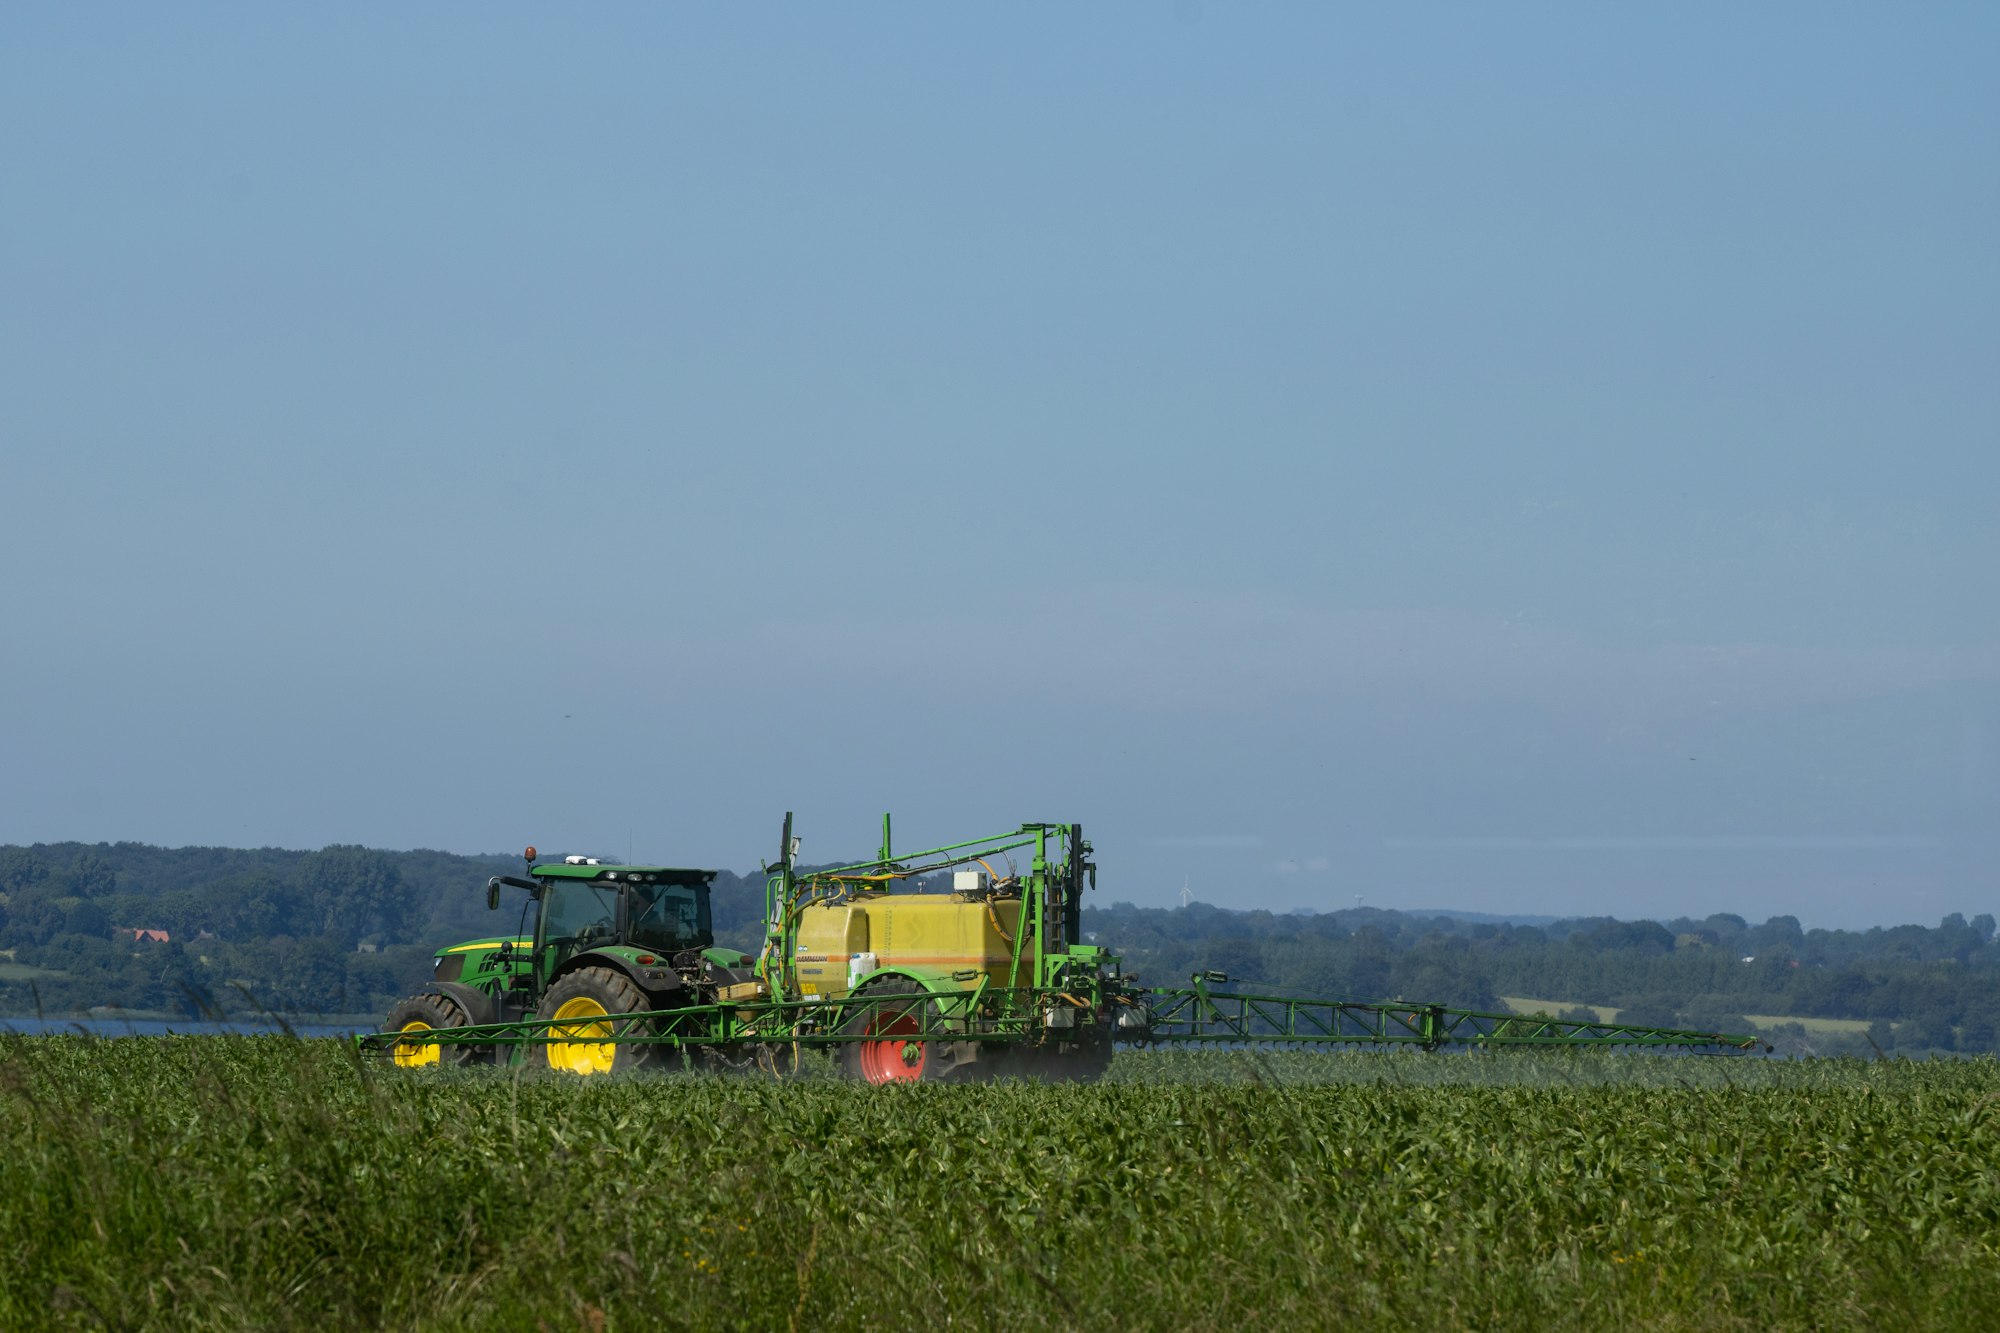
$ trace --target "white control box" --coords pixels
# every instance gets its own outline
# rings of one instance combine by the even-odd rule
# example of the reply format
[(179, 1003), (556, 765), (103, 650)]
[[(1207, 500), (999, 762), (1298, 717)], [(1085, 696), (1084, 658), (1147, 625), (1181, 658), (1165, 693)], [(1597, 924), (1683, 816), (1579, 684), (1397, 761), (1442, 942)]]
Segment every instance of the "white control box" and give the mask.
[(954, 873), (954, 891), (964, 893), (975, 893), (984, 892), (988, 886), (988, 876), (984, 870), (961, 870)]

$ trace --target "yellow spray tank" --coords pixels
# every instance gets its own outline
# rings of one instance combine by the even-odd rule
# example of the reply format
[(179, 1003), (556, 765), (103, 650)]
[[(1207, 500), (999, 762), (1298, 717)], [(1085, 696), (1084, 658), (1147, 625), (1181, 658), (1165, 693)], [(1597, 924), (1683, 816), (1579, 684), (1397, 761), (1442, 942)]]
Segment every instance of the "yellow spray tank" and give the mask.
[(788, 814), (778, 864), (768, 870), (765, 946), (758, 973), (773, 995), (792, 1002), (828, 1004), (825, 1030), (842, 1035), (841, 1060), (850, 1073), (876, 1083), (1003, 1072), (1060, 1077), (1092, 1077), (1109, 1061), (1113, 1035), (1132, 1040), (1144, 1010), (1130, 1000), (1115, 956), (1080, 939), (1081, 893), (1094, 876), (1089, 847), (1076, 824), (1027, 824), (1008, 834), (899, 856), (892, 850), (890, 820), (884, 815), (881, 850), (873, 861), (834, 869), (800, 872)]
[(793, 957), (800, 995), (838, 998), (847, 995), (871, 975), (886, 969), (963, 989), (983, 977), (989, 987), (1007, 988), (1015, 962), (1014, 947), (1023, 910), (1019, 895), (994, 897), (989, 877), (982, 871), (961, 872), (954, 878), (967, 887), (946, 893), (927, 892), (896, 894), (867, 889), (849, 900), (809, 904), (800, 909)]

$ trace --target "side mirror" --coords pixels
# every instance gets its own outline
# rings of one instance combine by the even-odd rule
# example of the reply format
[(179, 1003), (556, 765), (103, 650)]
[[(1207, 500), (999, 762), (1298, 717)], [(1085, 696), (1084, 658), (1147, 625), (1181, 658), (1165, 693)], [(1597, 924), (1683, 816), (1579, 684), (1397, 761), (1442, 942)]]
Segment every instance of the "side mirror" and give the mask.
[(488, 879), (487, 887), (487, 906), (489, 911), (497, 910), (499, 905), (501, 884), (498, 877)]

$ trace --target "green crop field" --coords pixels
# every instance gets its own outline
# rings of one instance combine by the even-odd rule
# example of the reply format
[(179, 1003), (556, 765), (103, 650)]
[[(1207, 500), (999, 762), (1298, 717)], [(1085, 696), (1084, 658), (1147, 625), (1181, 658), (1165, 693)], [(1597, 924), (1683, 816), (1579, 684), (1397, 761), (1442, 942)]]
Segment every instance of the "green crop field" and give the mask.
[(343, 1044), (272, 1038), (0, 1038), (0, 1327), (101, 1329), (912, 1329), (1989, 1327), (2000, 1304), (2000, 1064), (1795, 1062), (1566, 1054), (1121, 1055), (1104, 1084), (860, 1087), (820, 1079), (658, 1077), (584, 1082), (479, 1070), (441, 1076), (359, 1062)]

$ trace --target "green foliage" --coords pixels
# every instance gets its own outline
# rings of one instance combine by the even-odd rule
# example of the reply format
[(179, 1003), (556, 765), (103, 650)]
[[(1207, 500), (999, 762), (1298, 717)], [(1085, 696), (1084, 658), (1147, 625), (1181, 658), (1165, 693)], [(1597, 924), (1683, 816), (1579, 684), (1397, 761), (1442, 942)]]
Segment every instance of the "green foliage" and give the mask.
[(110, 924), (107, 914), (98, 902), (88, 898), (78, 898), (63, 911), (62, 933), (102, 939), (109, 934)]
[(397, 934), (410, 907), (396, 867), (388, 856), (358, 845), (333, 845), (303, 858), (298, 870), (298, 881), (311, 915), (290, 933), (317, 935), (350, 945), (366, 933)]
[(14, 893), (10, 899), (6, 924), (9, 943), (16, 945), (37, 946), (45, 944), (62, 931), (67, 913), (65, 905), (54, 889), (45, 882), (38, 882), (31, 887)]
[(34, 849), (12, 845), (0, 846), (0, 893), (11, 895), (26, 889), (48, 877), (47, 861)]
[(1105, 1085), (857, 1087), (820, 1080), (554, 1079), (475, 1071), (447, 1078), (357, 1062), (342, 1045), (272, 1039), (0, 1039), (0, 1327), (161, 1329), (1036, 1328), (1332, 1327), (1984, 1328), (2000, 1295), (2000, 1065), (1967, 1063), (1737, 1062), (1597, 1056), (1119, 1056)]
[[(310, 852), (201, 848), (168, 849), (124, 843), (0, 847), (0, 883), (11, 897), (0, 917), (0, 947), (13, 950), (18, 961), (60, 974), (0, 987), (0, 1013), (65, 1012), (100, 1005), (174, 1014), (274, 1010), (325, 1013), (378, 1013), (428, 976), (430, 952), (443, 943), (496, 929), (478, 890), (488, 875), (512, 869), (517, 862), (423, 851), (390, 853), (343, 845)], [(169, 933), (172, 947), (133, 937), (135, 928)]]
[[(1954, 913), (1934, 928), (1911, 925), (1860, 932), (1804, 930), (1794, 917), (1776, 917), (1756, 927), (1729, 913), (1663, 923), (1584, 919), (1529, 926), (1360, 908), (1314, 916), (1224, 911), (1202, 904), (1174, 911), (1119, 905), (1084, 912), (1084, 930), (1117, 949), (1144, 980), (1170, 985), (1226, 956), (1230, 975), (1292, 994), (1425, 1001), (1496, 1010), (1501, 995), (1541, 997), (1557, 1008), (1585, 1004), (1621, 1009), (1624, 1022), (1746, 1032), (1745, 1014), (1864, 1020), (1882, 1018), (1899, 1025), (1897, 1049), (1964, 1053), (2000, 1050), (2000, 953), (1983, 915), (1969, 923)], [(1823, 1035), (1792, 1049), (1868, 1054), (1865, 1042)]]
[[(1627, 1021), (1744, 1031), (1741, 1014), (1888, 1021), (1893, 1050), (1971, 1053), (2000, 1049), (2000, 952), (1990, 914), (1860, 932), (1805, 930), (1790, 916), (1752, 925), (1731, 913), (1659, 923), (1593, 918), (1524, 925), (1362, 908), (1311, 916), (1229, 911), (1198, 903), (1183, 910), (1139, 909), (1123, 904), (1085, 910), (1084, 931), (1119, 951), (1144, 980), (1172, 986), (1197, 970), (1218, 968), (1249, 987), (1317, 997), (1392, 998), (1498, 1010), (1503, 995), (1541, 997), (1552, 1009), (1585, 1004), (1624, 1009)], [(523, 896), (488, 914), (481, 889), (487, 876), (520, 870), (516, 856), (461, 856), (429, 850), (388, 852), (347, 845), (304, 851), (65, 843), (0, 849), (0, 945), (25, 966), (64, 974), (28, 985), (0, 978), (0, 1013), (61, 1012), (100, 1004), (176, 1013), (263, 1008), (294, 1012), (378, 1013), (427, 978), (431, 951), (459, 940), (516, 930)], [(759, 877), (722, 872), (713, 887), (717, 941), (754, 950), (762, 899)], [(1870, 1054), (1863, 1038), (1820, 1033), (1786, 1050)], [(168, 960), (132, 929), (166, 930), (186, 955)]]
[(73, 893), (86, 898), (100, 897), (114, 892), (117, 887), (117, 876), (112, 863), (94, 853), (87, 852), (79, 855), (73, 863), (67, 877)]

